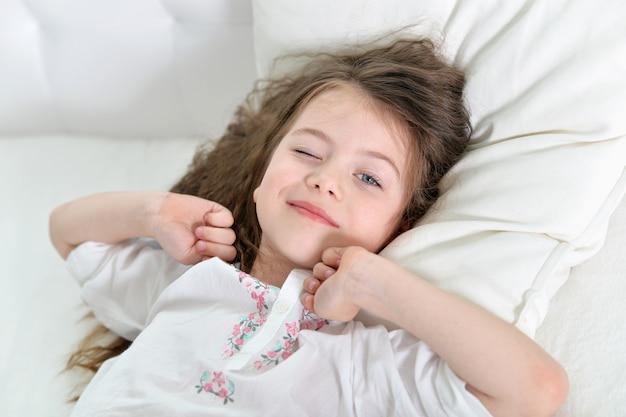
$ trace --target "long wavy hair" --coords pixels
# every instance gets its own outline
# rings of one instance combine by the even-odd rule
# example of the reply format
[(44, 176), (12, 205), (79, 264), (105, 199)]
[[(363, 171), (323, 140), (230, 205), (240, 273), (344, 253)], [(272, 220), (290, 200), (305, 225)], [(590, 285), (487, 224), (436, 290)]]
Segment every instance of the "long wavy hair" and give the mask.
[[(353, 47), (348, 53), (327, 53), (310, 56), (293, 72), (276, 79), (259, 81), (243, 103), (237, 108), (232, 121), (221, 138), (198, 149), (186, 174), (172, 187), (170, 191), (198, 196), (218, 202), (231, 210), (235, 221), (237, 259), (243, 271), (250, 271), (256, 257), (262, 234), (256, 215), (253, 192), (258, 185), (277, 145), (290, 128), (304, 106), (317, 95), (329, 89), (347, 85), (357, 88), (369, 98), (376, 108), (410, 139), (409, 155), (412, 159), (408, 202), (400, 220), (399, 231), (409, 228), (430, 208), (439, 195), (438, 185), (441, 179), (458, 160), (466, 148), (471, 132), (471, 126), (463, 95), (465, 80), (463, 72), (446, 62), (433, 42), (427, 39), (398, 39), (386, 45)], [(96, 345), (92, 342), (106, 334), (97, 327), (83, 342), (69, 360), (68, 368), (78, 367), (96, 371), (103, 361), (122, 352), (131, 342), (119, 339)]]

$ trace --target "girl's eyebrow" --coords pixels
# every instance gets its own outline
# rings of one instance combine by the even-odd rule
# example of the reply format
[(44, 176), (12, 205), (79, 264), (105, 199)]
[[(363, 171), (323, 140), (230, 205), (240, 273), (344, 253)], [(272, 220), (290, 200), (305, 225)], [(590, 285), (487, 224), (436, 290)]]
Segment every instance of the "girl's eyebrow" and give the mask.
[(327, 143), (331, 143), (333, 141), (330, 136), (329, 136), (324, 132), (318, 129), (308, 127), (304, 127), (298, 129), (293, 132), (293, 134), (304, 135), (311, 135), (316, 137), (322, 140)]
[[(328, 135), (324, 132), (318, 129), (308, 127), (304, 127), (293, 131), (293, 134), (302, 135), (311, 135), (316, 137), (327, 143), (332, 143), (333, 139)], [(365, 150), (363, 153), (367, 156), (374, 158), (379, 159), (388, 163), (399, 178), (401, 177), (400, 171), (397, 166), (392, 159), (383, 153), (373, 150)]]

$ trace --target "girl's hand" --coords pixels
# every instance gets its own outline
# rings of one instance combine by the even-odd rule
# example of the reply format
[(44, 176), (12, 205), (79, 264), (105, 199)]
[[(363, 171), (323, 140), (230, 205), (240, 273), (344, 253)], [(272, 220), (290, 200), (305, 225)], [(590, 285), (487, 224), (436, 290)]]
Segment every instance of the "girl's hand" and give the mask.
[(155, 214), (152, 226), (154, 236), (163, 248), (176, 260), (185, 264), (193, 264), (205, 259), (216, 256), (226, 261), (232, 261), (235, 257), (236, 251), (233, 245), (235, 241), (235, 232), (230, 228), (234, 220), (230, 211), (217, 203), (194, 196), (168, 193), (156, 203)]
[(348, 247), (346, 248), (328, 248), (322, 254), (322, 261), (316, 264), (313, 269), (313, 276), (305, 279), (304, 284), (304, 291), (301, 300), (305, 308), (326, 319), (346, 322), (352, 320), (360, 310), (360, 306), (355, 303), (356, 297), (365, 275), (366, 268), (371, 256), (376, 256), (365, 249), (358, 247)]

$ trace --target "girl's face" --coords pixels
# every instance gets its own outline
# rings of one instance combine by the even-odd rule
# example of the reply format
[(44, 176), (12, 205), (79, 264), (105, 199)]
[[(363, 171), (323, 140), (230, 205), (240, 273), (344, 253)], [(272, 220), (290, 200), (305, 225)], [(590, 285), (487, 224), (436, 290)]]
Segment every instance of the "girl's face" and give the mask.
[(275, 150), (261, 183), (254, 193), (258, 219), (262, 232), (259, 256), (292, 268), (310, 268), (319, 261), (323, 250), (329, 247), (361, 246), (376, 253), (397, 230), (399, 219), (407, 201), (408, 155), (407, 139), (369, 103), (362, 93), (351, 87), (339, 87), (322, 92), (308, 103)]

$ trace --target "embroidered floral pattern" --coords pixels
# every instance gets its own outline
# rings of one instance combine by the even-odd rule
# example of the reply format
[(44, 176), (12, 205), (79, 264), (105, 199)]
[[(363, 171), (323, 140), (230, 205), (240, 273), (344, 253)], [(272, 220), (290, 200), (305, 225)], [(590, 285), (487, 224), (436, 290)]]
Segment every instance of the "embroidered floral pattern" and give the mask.
[(285, 323), (286, 333), (281, 339), (276, 340), (274, 346), (264, 354), (261, 355), (262, 361), (260, 360), (255, 361), (254, 366), (256, 369), (260, 369), (264, 366), (274, 366), (283, 360), (287, 359), (296, 349), (296, 339), (300, 329), (299, 323), (295, 322), (289, 323)]
[(271, 287), (267, 284), (257, 279), (250, 276), (250, 275), (240, 271), (238, 275), (239, 280), (246, 288), (250, 294), (253, 300), (255, 300), (257, 304), (257, 310), (260, 312), (268, 309), (265, 299), (267, 294), (275, 287)]
[(329, 323), (329, 321), (321, 318), (307, 309), (304, 308), (302, 312), (301, 320), (301, 328), (309, 330), (319, 330)]
[(249, 313), (248, 316), (239, 316), (239, 323), (234, 325), (223, 352), (223, 358), (232, 357), (236, 351), (240, 351), (241, 347), (255, 334), (256, 330), (266, 322), (269, 308), (266, 301), (266, 295), (275, 288), (268, 285), (244, 272), (239, 271), (238, 276), (239, 282), (243, 284), (253, 300), (256, 301), (256, 305), (257, 311)]
[(210, 393), (223, 400), (223, 404), (225, 405), (229, 402), (234, 402), (232, 396), (234, 395), (235, 387), (234, 382), (230, 381), (224, 373), (220, 371), (219, 372), (215, 372), (204, 371), (201, 377), (199, 384), (195, 386), (199, 395), (202, 392)]
[(261, 354), (261, 359), (254, 361), (253, 366), (258, 370), (271, 366), (275, 366), (292, 355), (297, 350), (297, 337), (301, 328), (306, 329), (319, 330), (329, 323), (327, 320), (323, 319), (306, 309), (303, 309), (301, 318), (299, 323), (297, 322), (285, 323), (285, 333), (281, 339), (276, 340), (274, 346), (264, 354)]
[(239, 351), (246, 341), (250, 339), (256, 330), (266, 322), (268, 316), (268, 312), (254, 312), (246, 316), (240, 316), (240, 322), (234, 326), (230, 336), (227, 340), (227, 345), (223, 353), (224, 358), (234, 356), (235, 351)]

